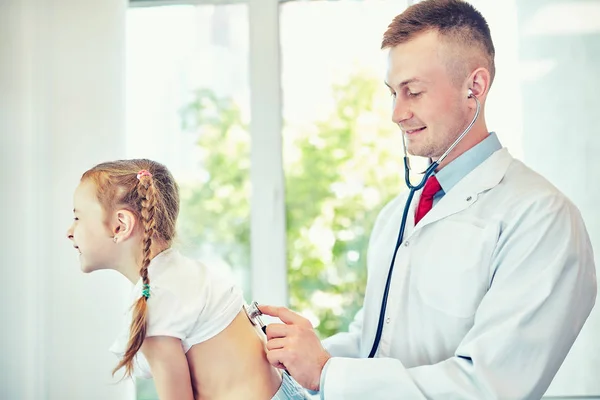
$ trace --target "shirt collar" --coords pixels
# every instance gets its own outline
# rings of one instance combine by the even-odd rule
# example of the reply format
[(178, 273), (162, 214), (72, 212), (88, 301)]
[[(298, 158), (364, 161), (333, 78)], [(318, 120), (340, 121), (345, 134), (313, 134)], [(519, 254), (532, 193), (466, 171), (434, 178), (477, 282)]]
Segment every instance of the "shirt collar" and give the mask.
[[(179, 254), (177, 250), (172, 248), (168, 248), (158, 254), (152, 258), (148, 266), (148, 275), (150, 279), (150, 283), (152, 286), (152, 281), (162, 273), (168, 266), (172, 264), (175, 259)], [(143, 285), (142, 279), (140, 277), (133, 288), (134, 293), (141, 293), (141, 289)]]
[(494, 153), (503, 148), (495, 132), (491, 132), (489, 136), (473, 147), (462, 154), (435, 174), (441, 186), (444, 193), (448, 193), (457, 183)]

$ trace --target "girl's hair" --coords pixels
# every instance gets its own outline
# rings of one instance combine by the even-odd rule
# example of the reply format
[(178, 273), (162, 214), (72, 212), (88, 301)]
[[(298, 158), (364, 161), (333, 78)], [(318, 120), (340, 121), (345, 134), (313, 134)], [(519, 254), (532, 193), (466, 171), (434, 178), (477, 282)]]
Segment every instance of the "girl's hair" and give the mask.
[[(140, 276), (144, 285), (149, 285), (148, 270), (148, 265), (155, 254), (151, 254), (153, 241), (169, 248), (174, 238), (176, 222), (179, 210), (179, 192), (178, 187), (172, 175), (164, 165), (147, 159), (133, 159), (102, 163), (85, 172), (80, 181), (89, 180), (95, 183), (97, 197), (105, 212), (106, 223), (113, 212), (119, 209), (126, 209), (133, 213), (143, 228), (143, 260), (140, 266)], [(147, 307), (147, 296), (141, 296), (133, 306), (133, 316), (130, 329), (130, 336), (127, 348), (122, 359), (113, 371), (113, 374), (121, 368), (125, 366), (125, 376), (132, 376), (134, 357), (142, 345), (146, 335)], [(145, 169), (151, 174), (139, 173)]]

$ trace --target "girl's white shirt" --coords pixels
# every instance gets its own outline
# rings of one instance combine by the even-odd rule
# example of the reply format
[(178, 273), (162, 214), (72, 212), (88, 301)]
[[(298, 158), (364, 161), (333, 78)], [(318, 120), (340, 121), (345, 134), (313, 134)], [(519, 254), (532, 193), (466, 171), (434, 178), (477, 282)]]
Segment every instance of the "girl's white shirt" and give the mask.
[[(206, 341), (221, 332), (231, 323), (241, 310), (244, 302), (242, 291), (229, 276), (196, 260), (184, 256), (175, 249), (167, 249), (152, 259), (148, 268), (148, 273), (150, 284), (150, 296), (148, 300), (146, 337), (159, 336), (175, 337), (181, 339), (183, 349), (186, 353), (193, 345)], [(132, 306), (127, 310), (125, 326), (109, 350), (121, 358), (126, 350), (129, 337), (129, 327), (132, 317)], [(146, 359), (140, 350), (136, 355), (133, 374), (138, 377), (148, 378), (152, 376)], [(141, 278), (131, 291), (131, 304), (134, 304), (142, 295), (143, 285)]]

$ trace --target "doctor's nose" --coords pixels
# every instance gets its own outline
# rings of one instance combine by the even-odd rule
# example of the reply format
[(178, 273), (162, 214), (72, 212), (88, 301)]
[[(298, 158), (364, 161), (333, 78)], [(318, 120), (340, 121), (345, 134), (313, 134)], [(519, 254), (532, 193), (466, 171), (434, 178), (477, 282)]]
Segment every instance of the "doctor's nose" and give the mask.
[(392, 120), (395, 124), (399, 124), (403, 122), (412, 118), (413, 114), (412, 112), (405, 102), (400, 101), (396, 99), (393, 106), (392, 115)]

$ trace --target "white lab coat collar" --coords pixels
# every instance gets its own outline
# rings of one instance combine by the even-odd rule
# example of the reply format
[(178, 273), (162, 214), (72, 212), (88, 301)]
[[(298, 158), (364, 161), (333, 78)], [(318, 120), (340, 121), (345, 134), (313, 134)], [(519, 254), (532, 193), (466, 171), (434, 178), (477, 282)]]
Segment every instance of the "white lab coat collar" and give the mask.
[(495, 152), (486, 160), (478, 166), (461, 180), (447, 193), (440, 200), (422, 219), (416, 227), (414, 225), (414, 212), (422, 191), (420, 190), (413, 201), (410, 208), (407, 224), (407, 233), (404, 238), (407, 239), (425, 226), (446, 217), (459, 212), (469, 207), (476, 202), (480, 194), (498, 185), (507, 172), (509, 165), (514, 160), (505, 147)]

